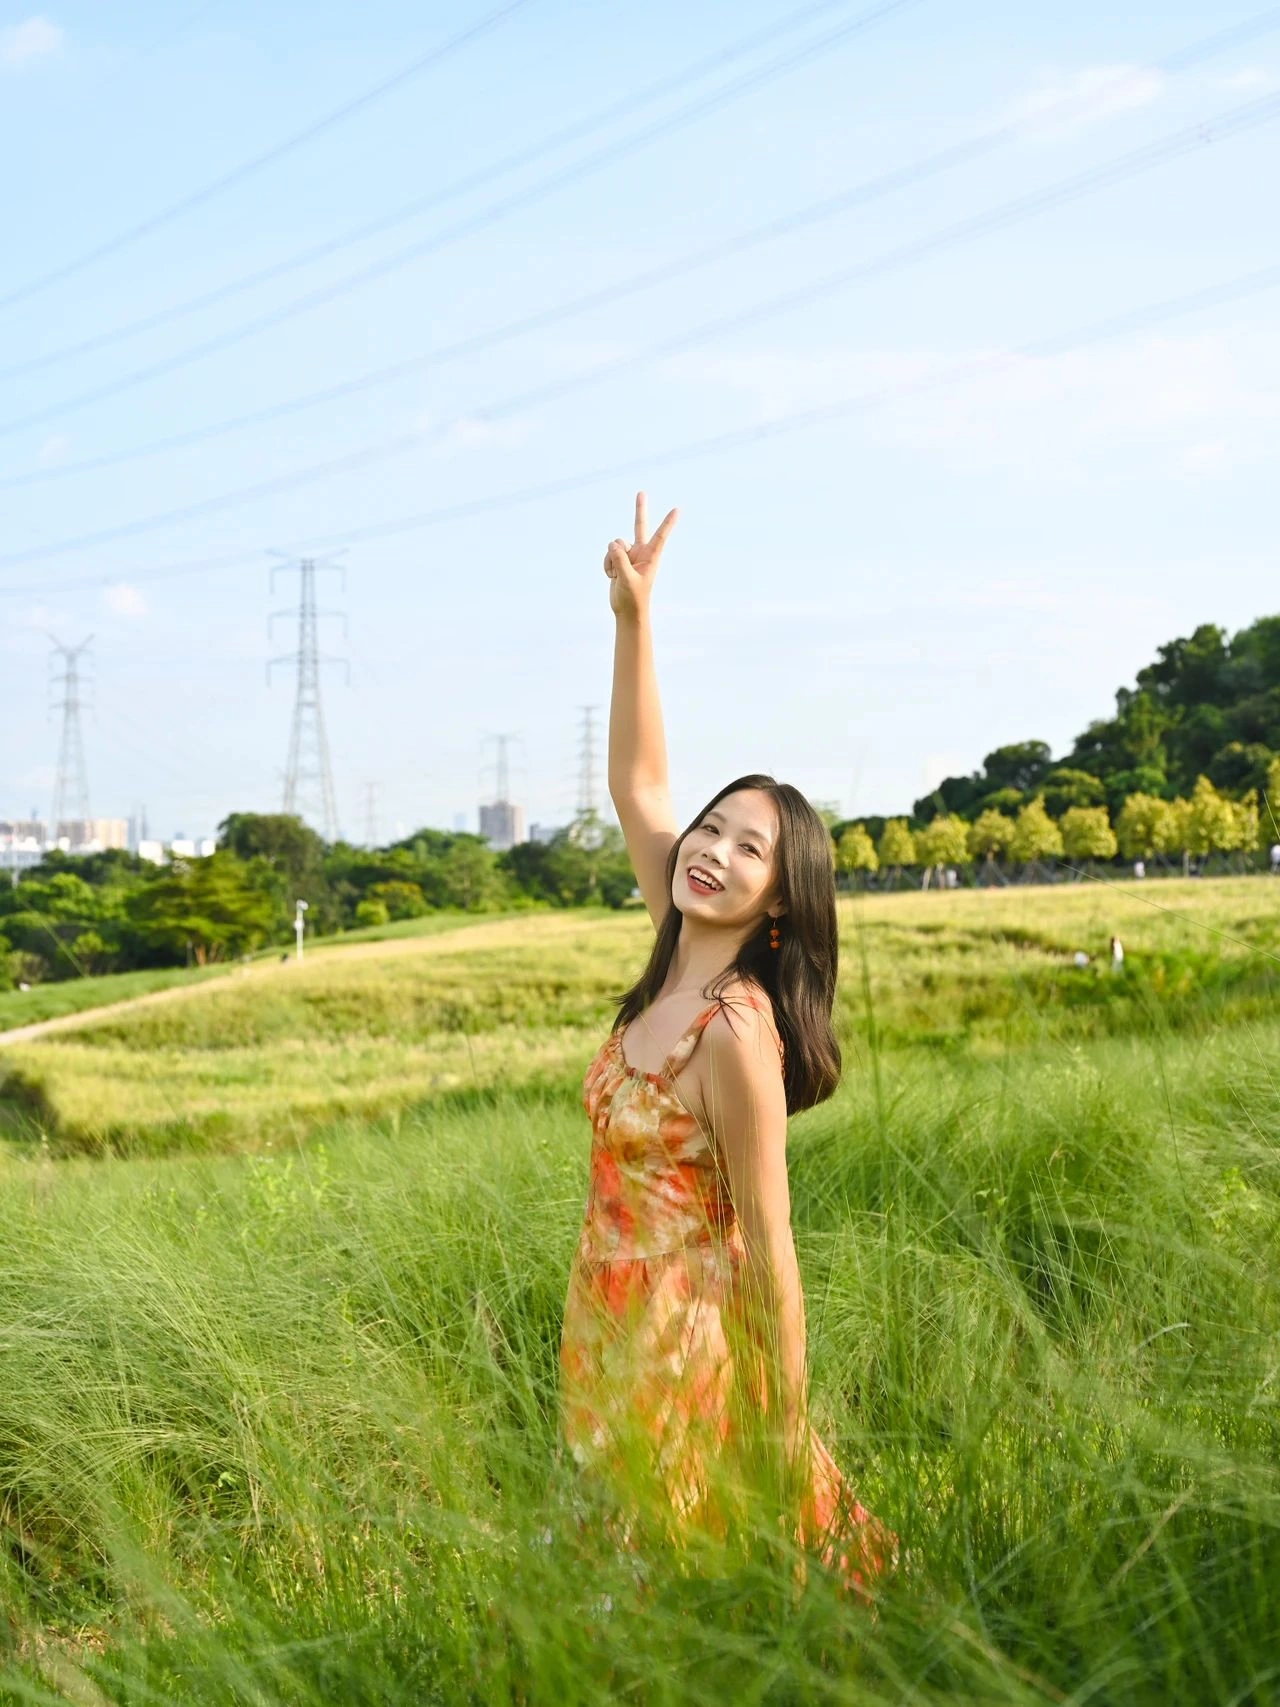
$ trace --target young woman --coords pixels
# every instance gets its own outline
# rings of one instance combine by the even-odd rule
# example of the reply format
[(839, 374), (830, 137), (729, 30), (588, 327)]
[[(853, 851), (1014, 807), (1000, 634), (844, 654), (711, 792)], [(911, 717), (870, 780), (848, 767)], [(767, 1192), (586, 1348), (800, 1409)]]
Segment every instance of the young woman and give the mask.
[(723, 1535), (762, 1446), (795, 1499), (794, 1533), (859, 1593), (896, 1555), (896, 1538), (861, 1506), (807, 1419), (804, 1306), (792, 1236), (785, 1150), (787, 1117), (832, 1095), (842, 1064), (831, 1021), (838, 964), (831, 837), (821, 819), (797, 789), (760, 774), (736, 779), (682, 833), (673, 815), (649, 618), (653, 579), (678, 512), (672, 510), (649, 537), (644, 494), (638, 495), (633, 545), (614, 540), (604, 562), (616, 628), (608, 762), (610, 792), (657, 936), (647, 967), (622, 1002), (614, 1027), (586, 1073), (583, 1091), (593, 1130), (589, 1197), (566, 1300), (561, 1349), (561, 1421), (565, 1442), (578, 1464), (628, 1493), (630, 1510), (646, 1485), (669, 1525)]

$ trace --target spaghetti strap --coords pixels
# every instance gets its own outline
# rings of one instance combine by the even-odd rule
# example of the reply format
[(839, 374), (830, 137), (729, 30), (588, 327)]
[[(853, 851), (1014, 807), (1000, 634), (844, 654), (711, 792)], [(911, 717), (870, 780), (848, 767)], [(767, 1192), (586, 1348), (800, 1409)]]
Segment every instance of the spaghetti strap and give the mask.
[[(667, 1070), (673, 1076), (682, 1069), (691, 1056), (706, 1026), (726, 1003), (718, 999), (698, 1015), (674, 1045), (667, 1058)], [(764, 1014), (778, 1045), (780, 1057), (785, 1067), (785, 1050), (772, 1017), (768, 1000), (744, 989), (731, 1000), (741, 1002)]]

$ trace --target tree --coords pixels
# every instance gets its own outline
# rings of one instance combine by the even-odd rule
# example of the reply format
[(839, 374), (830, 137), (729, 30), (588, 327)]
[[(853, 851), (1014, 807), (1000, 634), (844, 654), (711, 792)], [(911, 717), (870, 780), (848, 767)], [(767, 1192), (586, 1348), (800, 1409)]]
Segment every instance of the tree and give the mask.
[(309, 925), (319, 932), (340, 928), (342, 920), (330, 893), (325, 868), (325, 842), (295, 814), (232, 813), (218, 826), (218, 845), (246, 863), (258, 858), (275, 875), (274, 894), (276, 912), (272, 934), (284, 936), (292, 932), (295, 902), (298, 898), (307, 899), (310, 908)]
[(1266, 786), (1268, 770), (1274, 756), (1269, 748), (1260, 742), (1231, 741), (1215, 753), (1206, 768), (1206, 774), (1216, 788), (1239, 798), (1251, 790), (1258, 791)]
[(389, 923), (390, 917), (388, 907), (382, 900), (365, 899), (357, 903), (354, 913), (356, 927), (363, 928), (384, 926)]
[(1266, 848), (1280, 841), (1280, 754), (1269, 765), (1260, 815), (1260, 845)]
[(914, 838), (906, 820), (901, 817), (886, 822), (877, 851), (880, 866), (898, 873), (905, 867), (912, 867), (918, 863)]
[(940, 870), (952, 864), (959, 865), (968, 863), (968, 827), (960, 818), (948, 815), (939, 815), (918, 832), (915, 837), (917, 861), (929, 869)]
[(189, 861), (175, 860), (128, 897), (127, 911), (131, 935), (155, 959), (168, 963), (192, 960), (202, 965), (254, 949), (269, 937), (276, 915), (276, 903), (261, 885), (262, 862), (247, 864), (227, 849), (206, 858)]
[(1038, 797), (1024, 804), (1019, 812), (1010, 844), (1010, 854), (1014, 861), (1030, 868), (1043, 859), (1059, 856), (1063, 853), (1063, 841), (1058, 827), (1046, 812), (1043, 800)]
[(1245, 868), (1244, 855), (1259, 846), (1260, 830), (1260, 815), (1257, 791), (1252, 789), (1242, 800), (1228, 802), (1235, 821), (1232, 848), (1242, 854), (1241, 869)]
[(1058, 767), (1048, 773), (1043, 788), (1043, 795), (1047, 811), (1054, 817), (1061, 817), (1069, 808), (1098, 806), (1104, 803), (1106, 796), (1105, 787), (1099, 778), (1085, 771), (1066, 767)]
[(1207, 776), (1201, 775), (1197, 780), (1189, 804), (1186, 847), (1188, 852), (1202, 858), (1214, 851), (1231, 851), (1235, 845), (1239, 827), (1230, 804), (1213, 786)]
[(984, 777), (988, 793), (1005, 788), (1016, 788), (1025, 794), (1036, 788), (1043, 780), (1051, 765), (1051, 751), (1048, 744), (1039, 740), (1030, 740), (1003, 746), (988, 754), (984, 760)]
[(1179, 638), (1157, 648), (1157, 662), (1138, 671), (1138, 686), (1164, 704), (1185, 707), (1206, 703), (1221, 704), (1228, 657), (1225, 632), (1214, 624), (1201, 624), (1190, 638)]
[(1016, 812), (1024, 803), (1024, 795), (1022, 790), (1012, 787), (1006, 787), (994, 791), (984, 796), (980, 803), (982, 811), (992, 810), (1002, 812)]
[(494, 851), (479, 836), (459, 835), (440, 863), (446, 896), (445, 905), (466, 910), (481, 910), (492, 905), (502, 896), (505, 886)]
[(1058, 824), (1065, 856), (1073, 860), (1109, 860), (1115, 857), (1117, 850), (1117, 837), (1111, 826), (1105, 807), (1071, 806), (1063, 815)]
[(1177, 845), (1178, 824), (1171, 803), (1157, 796), (1139, 792), (1129, 795), (1125, 800), (1117, 817), (1115, 826), (1121, 852), (1128, 859), (1147, 859), (1173, 851)]
[(421, 917), (429, 911), (421, 888), (417, 883), (397, 879), (373, 884), (367, 892), (366, 902), (381, 903), (390, 921)]
[(879, 868), (879, 862), (872, 839), (862, 824), (854, 824), (843, 831), (836, 845), (835, 862), (837, 871), (848, 874), (873, 873)]
[(989, 860), (1006, 850), (1011, 842), (1015, 826), (1013, 821), (997, 809), (985, 809), (968, 829), (968, 848), (971, 858)]

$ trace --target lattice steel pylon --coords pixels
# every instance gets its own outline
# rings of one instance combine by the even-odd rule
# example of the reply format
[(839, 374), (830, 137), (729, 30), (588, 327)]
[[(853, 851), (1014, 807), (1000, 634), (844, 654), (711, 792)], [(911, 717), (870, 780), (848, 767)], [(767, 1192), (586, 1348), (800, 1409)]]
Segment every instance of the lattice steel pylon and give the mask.
[(81, 709), (79, 659), (92, 642), (92, 634), (75, 647), (68, 647), (46, 630), (63, 662), (62, 674), (55, 678), (55, 685), (62, 689), (62, 697), (51, 709), (62, 711), (61, 735), (49, 830), (50, 842), (57, 843), (62, 823), (79, 822), (83, 836), (89, 815), (87, 773), (80, 720)]
[[(328, 744), (320, 693), (320, 664), (333, 661), (345, 665), (350, 680), (349, 661), (318, 652), (318, 627), (321, 616), (337, 616), (342, 620), (346, 639), (346, 618), (343, 612), (318, 609), (315, 596), (316, 569), (335, 569), (346, 578), (342, 566), (304, 558), (297, 565), (300, 575), (300, 605), (271, 613), (268, 630), (282, 616), (296, 616), (299, 622), (297, 651), (271, 659), (267, 665), (268, 684), (275, 664), (292, 663), (296, 666), (296, 691), (284, 785), (282, 811), (310, 820), (328, 842), (336, 841), (340, 834)], [(271, 569), (271, 587), (274, 592), (275, 576), (283, 571), (283, 566)]]
[(588, 705), (580, 707), (583, 714), (582, 736), (579, 751), (579, 774), (578, 797), (573, 827), (573, 839), (580, 845), (586, 847), (598, 847), (603, 839), (603, 825), (596, 802), (596, 755), (593, 716), (597, 707)]

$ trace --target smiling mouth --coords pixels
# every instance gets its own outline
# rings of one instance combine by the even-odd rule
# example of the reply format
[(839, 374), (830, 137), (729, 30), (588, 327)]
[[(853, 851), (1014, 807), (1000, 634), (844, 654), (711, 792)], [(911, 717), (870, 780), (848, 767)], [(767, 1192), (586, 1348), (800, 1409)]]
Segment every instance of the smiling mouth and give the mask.
[(696, 893), (708, 896), (722, 892), (723, 885), (704, 880), (695, 868), (690, 868), (687, 872), (687, 879), (690, 886)]

